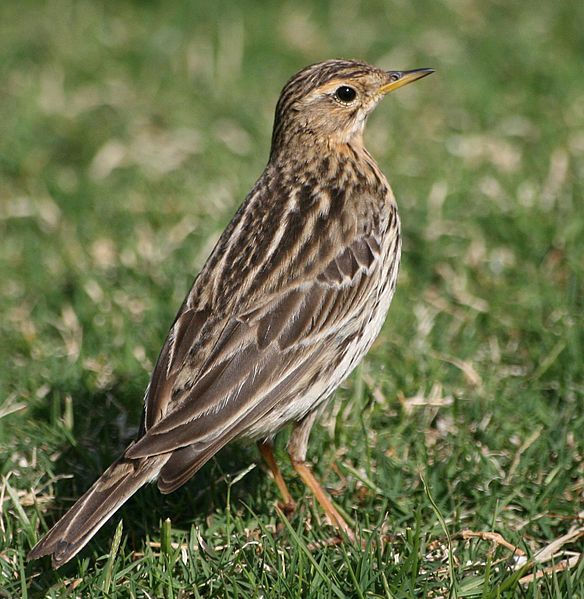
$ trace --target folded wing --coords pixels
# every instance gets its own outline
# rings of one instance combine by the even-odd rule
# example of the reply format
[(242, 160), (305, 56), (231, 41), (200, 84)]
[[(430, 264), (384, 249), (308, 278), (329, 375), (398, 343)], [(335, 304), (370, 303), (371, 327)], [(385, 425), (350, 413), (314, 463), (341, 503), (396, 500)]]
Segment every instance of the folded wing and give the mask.
[(243, 435), (276, 406), (297, 396), (319, 376), (319, 354), (358, 330), (358, 322), (354, 319), (370, 293), (375, 292), (374, 280), (380, 253), (379, 240), (371, 233), (355, 237), (319, 269), (313, 269), (310, 277), (293, 280), (286, 290), (228, 318), (222, 323), (212, 322), (210, 328), (221, 331), (194, 378), (185, 375), (185, 366), (197, 346), (205, 343), (206, 328), (214, 317), (212, 312), (185, 309), (178, 317), (160, 356), (147, 396), (145, 432), (127, 451), (126, 457), (135, 459), (174, 452), (160, 473), (159, 486), (163, 492), (170, 492), (185, 482), (207, 460), (234, 437)]

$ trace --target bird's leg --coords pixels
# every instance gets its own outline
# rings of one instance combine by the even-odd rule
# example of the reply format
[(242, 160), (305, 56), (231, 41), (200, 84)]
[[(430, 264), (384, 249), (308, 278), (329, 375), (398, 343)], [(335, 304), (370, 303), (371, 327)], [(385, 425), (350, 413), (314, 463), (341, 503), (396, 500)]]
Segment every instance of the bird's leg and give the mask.
[(257, 443), (259, 450), (271, 472), (282, 497), (283, 502), (282, 509), (286, 515), (292, 514), (296, 508), (296, 504), (289, 491), (280, 469), (275, 459), (273, 452), (273, 445), (271, 441), (261, 441)]
[(320, 411), (318, 409), (307, 416), (300, 422), (295, 427), (291, 435), (288, 445), (288, 450), (292, 465), (303, 481), (312, 492), (316, 499), (323, 509), (333, 526), (344, 531), (347, 536), (351, 541), (355, 541), (355, 535), (353, 531), (335, 507), (332, 502), (329, 496), (317, 480), (305, 460), (306, 456), (309, 435), (313, 424)]

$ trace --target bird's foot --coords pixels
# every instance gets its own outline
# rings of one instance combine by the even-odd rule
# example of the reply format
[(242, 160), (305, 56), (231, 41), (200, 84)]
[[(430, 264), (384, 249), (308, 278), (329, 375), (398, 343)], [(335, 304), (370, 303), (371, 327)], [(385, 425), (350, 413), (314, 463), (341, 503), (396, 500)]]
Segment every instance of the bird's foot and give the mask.
[(289, 519), (295, 512), (297, 507), (297, 503), (292, 499), (290, 498), (286, 501), (278, 501), (277, 504), (278, 508), (282, 511), (286, 518)]

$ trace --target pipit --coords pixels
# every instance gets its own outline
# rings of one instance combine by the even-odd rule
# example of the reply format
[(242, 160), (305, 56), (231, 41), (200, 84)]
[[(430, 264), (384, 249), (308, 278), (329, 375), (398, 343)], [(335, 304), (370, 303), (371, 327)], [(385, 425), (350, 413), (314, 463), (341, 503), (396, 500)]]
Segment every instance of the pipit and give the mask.
[(353, 539), (353, 533), (314, 476), (305, 461), (310, 430), (333, 392), (358, 364), (380, 332), (395, 289), (401, 252), (400, 225), (395, 199), (386, 178), (364, 146), (362, 135), (367, 117), (386, 94), (430, 74), (433, 70), (385, 71), (359, 61), (331, 60), (304, 68), (287, 82), (277, 103), (269, 161), (263, 173), (219, 240), (180, 308), (161, 351), (146, 391), (141, 425), (137, 438), (30, 552), (29, 560), (51, 554), (53, 567), (59, 567), (77, 554), (115, 511), (146, 482), (156, 479), (161, 493), (169, 493), (181, 486), (228, 442), (241, 437), (256, 440), (288, 507), (294, 503), (271, 451), (274, 437), (286, 424), (293, 424), (288, 450), (293, 467), (318, 500), (331, 522)]

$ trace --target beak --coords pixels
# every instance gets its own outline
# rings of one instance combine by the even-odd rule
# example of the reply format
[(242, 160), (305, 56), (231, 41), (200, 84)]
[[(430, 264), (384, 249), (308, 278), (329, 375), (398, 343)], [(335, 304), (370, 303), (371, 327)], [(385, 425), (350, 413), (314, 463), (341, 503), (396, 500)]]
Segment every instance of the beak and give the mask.
[(388, 71), (386, 72), (389, 78), (389, 82), (381, 86), (378, 90), (380, 94), (385, 95), (402, 87), (429, 75), (435, 72), (434, 69), (428, 68), (421, 68), (423, 69), (418, 69), (406, 71)]

